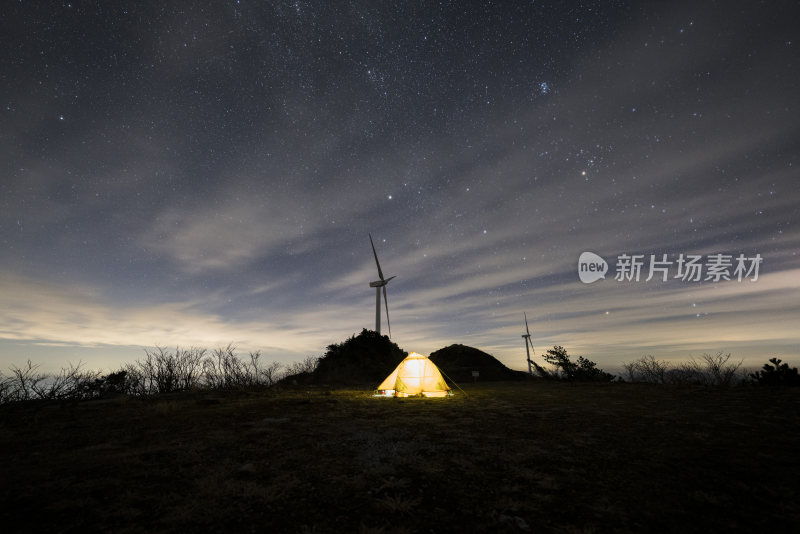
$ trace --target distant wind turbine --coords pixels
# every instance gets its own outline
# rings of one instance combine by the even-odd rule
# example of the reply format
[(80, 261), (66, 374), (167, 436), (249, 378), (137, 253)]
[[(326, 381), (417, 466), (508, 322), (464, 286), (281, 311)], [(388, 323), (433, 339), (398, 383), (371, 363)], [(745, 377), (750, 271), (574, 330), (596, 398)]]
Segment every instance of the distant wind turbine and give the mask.
[(530, 358), (530, 352), (533, 351), (533, 347), (531, 339), (531, 335), (528, 326), (527, 318), (526, 313), (524, 313), (526, 330), (526, 334), (520, 336), (525, 339), (525, 344), (529, 374), (533, 375), (533, 371), (532, 366), (533, 362)]
[(380, 280), (371, 282), (368, 286), (376, 288), (376, 322), (375, 331), (380, 335), (381, 321), (381, 313), (380, 298), (381, 288), (383, 288), (383, 295), (387, 319), (387, 324), (389, 331), (389, 337), (391, 337), (391, 331), (389, 318), (387, 294), (386, 286), (395, 276), (384, 278), (371, 235), (369, 234), (371, 244), (377, 267)]

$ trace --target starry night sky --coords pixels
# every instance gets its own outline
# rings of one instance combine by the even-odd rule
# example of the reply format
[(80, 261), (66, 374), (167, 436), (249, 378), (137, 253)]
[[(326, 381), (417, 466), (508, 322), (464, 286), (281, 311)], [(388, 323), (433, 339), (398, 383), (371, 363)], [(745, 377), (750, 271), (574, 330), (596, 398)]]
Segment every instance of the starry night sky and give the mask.
[[(289, 364), (374, 325), (376, 269), (368, 236), (371, 232), (388, 285), (392, 339), (404, 349), (427, 353), (455, 342), (487, 350), (513, 368), (524, 369), (523, 311), (528, 315), (537, 355), (557, 343), (610, 369), (646, 354), (669, 360), (725, 351), (755, 367), (773, 355), (799, 364), (800, 262), (800, 128), (797, 2), (352, 2), (243, 0), (210, 2), (5, 2), (0, 27), (0, 369), (31, 359), (50, 370), (81, 359), (92, 368), (114, 369), (143, 355), (142, 346), (234, 346), (261, 351), (267, 359)], [(615, 263), (621, 254), (689, 255), (762, 255), (758, 279), (682, 281), (674, 264), (667, 280), (615, 281)], [(606, 279), (587, 285), (578, 279), (578, 256), (592, 250), (610, 263)]]

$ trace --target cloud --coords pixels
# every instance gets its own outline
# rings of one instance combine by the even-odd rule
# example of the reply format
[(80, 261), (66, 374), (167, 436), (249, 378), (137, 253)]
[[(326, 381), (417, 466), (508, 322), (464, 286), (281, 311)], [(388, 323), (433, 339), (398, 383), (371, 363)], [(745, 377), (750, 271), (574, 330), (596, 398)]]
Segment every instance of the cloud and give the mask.
[[(97, 346), (236, 343), (273, 350), (276, 356), (320, 354), (325, 346), (373, 324), (375, 267), (367, 235), (372, 232), (385, 275), (397, 275), (388, 288), (393, 333), (400, 346), (426, 352), (454, 342), (473, 344), (523, 368), (522, 313), (528, 311), (537, 348), (559, 344), (609, 365), (647, 353), (676, 355), (729, 348), (754, 358), (798, 348), (792, 338), (798, 310), (787, 296), (796, 293), (798, 235), (794, 157), (799, 139), (795, 80), (787, 74), (792, 49), (775, 26), (778, 14), (751, 10), (722, 11), (689, 5), (584, 14), (599, 22), (595, 32), (568, 25), (558, 30), (579, 40), (550, 54), (546, 68), (513, 25), (502, 28), (508, 43), (494, 42), (496, 27), (478, 25), (447, 9), (438, 13), (453, 32), (434, 47), (400, 39), (391, 47), (372, 46), (391, 25), (379, 8), (363, 19), (331, 6), (309, 26), (313, 13), (266, 6), (187, 13), (169, 10), (118, 18), (123, 35), (142, 33), (140, 40), (109, 35), (101, 13), (88, 30), (109, 46), (93, 51), (110, 69), (90, 72), (24, 40), (33, 61), (8, 64), (17, 88), (5, 110), (10, 140), (0, 151), (9, 173), (0, 198), (0, 238), (5, 251), (0, 268), (0, 339), (55, 345)], [(587, 287), (577, 281), (576, 260), (586, 250), (610, 259), (621, 253), (761, 253), (766, 262), (756, 284), (616, 283), (611, 276)], [(479, 61), (455, 30), (465, 24), (472, 44), (483, 47)], [(50, 78), (28, 66), (47, 60)], [(404, 22), (410, 30), (428, 24), (413, 17)], [(57, 98), (41, 98), (40, 79)], [(54, 30), (66, 35), (77, 27), (63, 24)], [(66, 82), (89, 79), (83, 88)], [(758, 25), (772, 33), (749, 32)]]
[(75, 345), (89, 347), (174, 345), (212, 347), (233, 343), (246, 350), (262, 350), (284, 362), (300, 354), (316, 352), (319, 346), (328, 340), (322, 333), (308, 330), (298, 323), (286, 323), (280, 316), (272, 320), (263, 317), (256, 321), (230, 321), (218, 314), (204, 311), (202, 301), (165, 302), (140, 305), (125, 305), (119, 302), (109, 303), (101, 291), (91, 287), (73, 285), (68, 287), (3, 272), (0, 282), (0, 339), (45, 344)]

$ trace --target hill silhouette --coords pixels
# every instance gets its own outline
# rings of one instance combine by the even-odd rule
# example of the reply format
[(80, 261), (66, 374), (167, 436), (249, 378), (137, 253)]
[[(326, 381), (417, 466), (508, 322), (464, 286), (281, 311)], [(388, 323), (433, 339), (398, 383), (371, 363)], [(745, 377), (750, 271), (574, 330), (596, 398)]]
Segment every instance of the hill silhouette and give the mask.
[(429, 358), (449, 377), (457, 382), (473, 381), (472, 371), (479, 371), (478, 381), (486, 381), (519, 380), (529, 378), (527, 373), (510, 369), (491, 355), (473, 347), (458, 344), (454, 344), (438, 350), (430, 354)]
[(385, 378), (408, 354), (386, 336), (364, 328), (360, 334), (352, 336), (343, 342), (329, 345), (324, 355), (320, 357), (314, 371), (287, 376), (284, 381), (289, 383), (308, 384), (351, 385), (369, 384), (373, 387)]
[[(390, 374), (394, 369), (408, 354), (386, 336), (364, 328), (358, 335), (354, 335), (343, 342), (329, 345), (324, 355), (317, 360), (316, 368), (312, 371), (299, 373), (288, 376), (283, 380), (283, 384), (352, 385), (366, 385), (374, 387)], [(476, 370), (480, 373), (479, 380), (484, 381), (517, 380), (527, 378), (526, 373), (509, 369), (494, 357), (476, 348), (458, 344), (454, 344), (433, 352), (429, 357), (452, 381), (461, 382), (473, 381), (472, 371)]]

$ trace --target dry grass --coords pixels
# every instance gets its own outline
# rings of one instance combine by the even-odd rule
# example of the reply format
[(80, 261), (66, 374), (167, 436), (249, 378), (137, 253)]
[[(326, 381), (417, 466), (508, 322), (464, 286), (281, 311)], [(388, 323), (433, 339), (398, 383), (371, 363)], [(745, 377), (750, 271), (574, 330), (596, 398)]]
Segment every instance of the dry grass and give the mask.
[(783, 531), (800, 521), (796, 447), (800, 440), (800, 392), (794, 390), (720, 389), (619, 384), (497, 383), (464, 386), (469, 394), (445, 399), (374, 399), (370, 391), (306, 389), (207, 397), (185, 394), (150, 401), (123, 398), (66, 405), (55, 403), (24, 403), (0, 407), (0, 448), (3, 460), (0, 525), (26, 525), (24, 531), (197, 532), (228, 530), (247, 532), (500, 532)]

